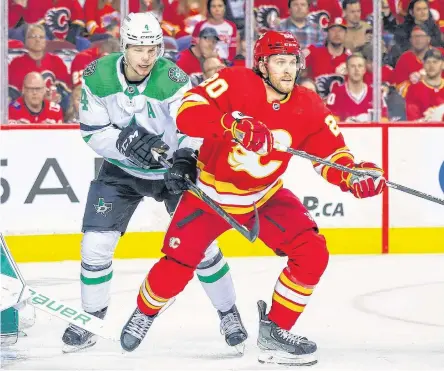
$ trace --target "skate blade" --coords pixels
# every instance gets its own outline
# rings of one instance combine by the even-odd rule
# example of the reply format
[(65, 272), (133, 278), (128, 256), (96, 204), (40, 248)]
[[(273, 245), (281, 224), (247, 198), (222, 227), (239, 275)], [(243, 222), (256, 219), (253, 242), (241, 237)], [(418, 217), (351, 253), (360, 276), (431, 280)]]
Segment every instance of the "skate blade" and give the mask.
[(309, 366), (317, 364), (317, 359), (315, 353), (310, 354), (306, 355), (302, 355), (298, 356), (283, 352), (275, 351), (263, 351), (258, 357), (258, 363), (274, 364), (290, 366)]
[(66, 354), (71, 353), (75, 353), (80, 351), (91, 347), (95, 345), (97, 341), (97, 339), (93, 339), (91, 338), (84, 344), (79, 346), (75, 346), (64, 344), (63, 348), (62, 349), (62, 353)]
[(236, 350), (238, 354), (238, 355), (243, 356), (245, 352), (245, 342), (239, 344), (234, 346), (234, 347)]

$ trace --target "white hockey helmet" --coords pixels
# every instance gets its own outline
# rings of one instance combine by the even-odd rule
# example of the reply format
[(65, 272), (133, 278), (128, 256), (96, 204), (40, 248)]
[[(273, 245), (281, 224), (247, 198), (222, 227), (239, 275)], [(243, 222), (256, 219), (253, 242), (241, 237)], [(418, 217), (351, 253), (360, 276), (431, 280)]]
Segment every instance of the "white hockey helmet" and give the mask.
[(159, 22), (152, 12), (145, 12), (143, 13), (131, 13), (126, 16), (122, 23), (120, 31), (120, 46), (121, 52), (125, 53), (128, 45), (160, 45), (157, 58), (163, 56), (164, 52), (163, 32)]

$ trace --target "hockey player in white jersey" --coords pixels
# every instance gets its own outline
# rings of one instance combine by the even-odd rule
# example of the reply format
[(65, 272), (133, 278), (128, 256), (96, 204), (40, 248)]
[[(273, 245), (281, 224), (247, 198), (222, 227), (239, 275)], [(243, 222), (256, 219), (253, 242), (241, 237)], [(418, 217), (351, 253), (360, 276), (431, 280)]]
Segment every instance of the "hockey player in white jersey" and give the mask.
[[(125, 231), (132, 214), (144, 196), (151, 197), (160, 202), (164, 202), (167, 210), (171, 215), (180, 199), (180, 192), (175, 185), (174, 176), (182, 171), (196, 176), (196, 160), (194, 154), (196, 140), (178, 135), (175, 119), (182, 97), (191, 86), (188, 76), (173, 63), (163, 58), (164, 47), (162, 31), (158, 21), (151, 13), (131, 13), (124, 19), (121, 29), (121, 53), (111, 54), (91, 63), (84, 71), (80, 104), (80, 128), (84, 141), (105, 160), (97, 178), (91, 182), (82, 226), (83, 236), (81, 247), (81, 299), (84, 310), (100, 318), (104, 318), (110, 301), (110, 286), (113, 273), (112, 262), (113, 254), (120, 237)], [(229, 269), (217, 245), (214, 241), (209, 247), (197, 270), (197, 275), (219, 316), (221, 330), (228, 345), (239, 347), (247, 339), (247, 333), (241, 321), (235, 303), (235, 293)], [(71, 324), (63, 333), (64, 352), (76, 351), (96, 344), (96, 336)], [(158, 164), (151, 155), (151, 149), (161, 152), (173, 163), (173, 168), (168, 171)], [(159, 248), (156, 246), (146, 246), (146, 248)]]

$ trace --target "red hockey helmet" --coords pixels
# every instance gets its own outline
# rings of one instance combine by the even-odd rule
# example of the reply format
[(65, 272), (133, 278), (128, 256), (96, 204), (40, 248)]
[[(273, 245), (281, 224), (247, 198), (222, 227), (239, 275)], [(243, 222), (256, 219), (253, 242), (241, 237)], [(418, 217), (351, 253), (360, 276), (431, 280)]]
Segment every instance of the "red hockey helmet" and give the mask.
[(300, 69), (305, 69), (305, 60), (298, 41), (292, 33), (287, 31), (282, 32), (274, 31), (267, 31), (257, 40), (254, 49), (254, 67), (257, 68), (260, 60), (266, 61), (266, 58), (275, 55), (295, 55)]

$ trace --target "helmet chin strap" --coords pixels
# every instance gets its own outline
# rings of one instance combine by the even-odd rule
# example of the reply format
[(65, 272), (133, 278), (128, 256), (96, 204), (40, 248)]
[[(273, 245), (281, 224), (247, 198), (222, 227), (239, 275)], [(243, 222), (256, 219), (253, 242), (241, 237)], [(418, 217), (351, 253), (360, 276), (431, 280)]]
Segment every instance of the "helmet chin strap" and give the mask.
[(289, 94), (281, 91), (273, 85), (268, 77), (267, 77), (265, 78), (264, 79), (265, 83), (268, 85), (275, 91), (279, 94), (283, 95), (287, 96), (285, 95)]
[[(265, 63), (265, 67), (267, 71), (267, 77), (263, 77), (264, 80), (267, 85), (268, 85), (275, 91), (279, 94), (287, 96), (289, 94), (284, 92), (283, 92), (278, 89), (278, 88), (273, 85), (269, 78), (269, 72), (266, 64)], [(295, 80), (295, 85), (300, 72), (300, 69), (299, 69), (296, 75)]]

